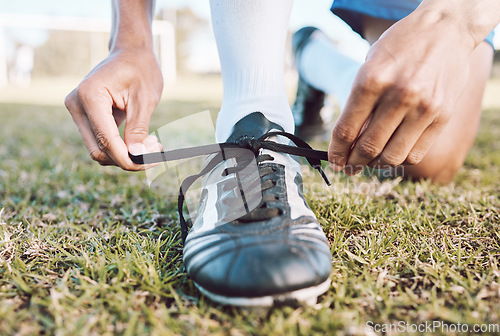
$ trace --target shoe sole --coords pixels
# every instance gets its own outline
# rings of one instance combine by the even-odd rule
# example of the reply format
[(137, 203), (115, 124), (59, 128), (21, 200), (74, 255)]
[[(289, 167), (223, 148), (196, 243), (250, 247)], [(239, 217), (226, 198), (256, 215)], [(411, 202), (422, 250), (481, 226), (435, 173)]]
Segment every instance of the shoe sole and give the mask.
[(261, 307), (284, 306), (289, 306), (306, 305), (311, 306), (316, 304), (318, 297), (329, 289), (331, 281), (330, 277), (324, 282), (318, 285), (293, 291), (286, 293), (257, 297), (235, 297), (225, 296), (213, 293), (199, 285), (195, 283), (196, 286), (203, 295), (215, 302), (226, 305), (242, 307)]

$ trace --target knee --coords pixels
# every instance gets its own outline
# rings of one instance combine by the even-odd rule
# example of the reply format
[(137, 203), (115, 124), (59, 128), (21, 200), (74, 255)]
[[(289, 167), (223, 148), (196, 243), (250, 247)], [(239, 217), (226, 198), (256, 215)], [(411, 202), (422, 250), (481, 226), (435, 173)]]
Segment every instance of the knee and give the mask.
[(419, 169), (417, 170), (411, 170), (406, 174), (402, 177), (409, 179), (417, 181), (422, 180), (429, 180), (434, 183), (443, 185), (447, 184), (451, 182), (461, 166), (454, 166), (452, 167), (448, 166), (444, 166), (438, 169), (434, 168)]
[(413, 166), (407, 166), (401, 167), (402, 177), (406, 179), (415, 180), (431, 180), (433, 183), (445, 185), (451, 182), (459, 170), (463, 165), (465, 158), (449, 155), (442, 158), (435, 158), (435, 160), (425, 160), (418, 164)]

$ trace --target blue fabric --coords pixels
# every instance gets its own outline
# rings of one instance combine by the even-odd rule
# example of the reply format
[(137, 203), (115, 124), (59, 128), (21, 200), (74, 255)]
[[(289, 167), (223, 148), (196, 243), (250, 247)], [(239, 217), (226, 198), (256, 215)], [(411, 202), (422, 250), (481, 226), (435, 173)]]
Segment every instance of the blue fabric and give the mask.
[[(335, 0), (331, 8), (332, 12), (343, 20), (356, 32), (362, 36), (362, 16), (363, 14), (382, 19), (394, 21), (400, 20), (417, 8), (421, 1), (419, 0)], [(493, 30), (485, 39), (494, 49), (493, 41), (494, 33)]]
[(495, 33), (494, 31), (491, 31), (487, 37), (486, 37), (484, 41), (485, 41), (491, 45), (494, 50), (495, 48), (493, 41)]

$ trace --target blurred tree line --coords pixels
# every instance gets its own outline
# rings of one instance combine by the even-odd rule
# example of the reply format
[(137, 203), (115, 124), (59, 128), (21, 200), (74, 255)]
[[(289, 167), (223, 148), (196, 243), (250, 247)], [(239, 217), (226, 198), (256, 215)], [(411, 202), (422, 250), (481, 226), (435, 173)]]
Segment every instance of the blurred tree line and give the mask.
[(189, 7), (184, 7), (177, 10), (174, 21), (176, 29), (176, 50), (177, 68), (180, 73), (184, 73), (189, 72), (186, 61), (190, 53), (190, 41), (200, 30), (207, 29), (211, 29), (211, 27), (206, 19), (198, 17)]
[[(103, 59), (107, 56), (108, 50), (109, 34), (105, 33), (62, 31), (51, 31), (48, 41), (42, 46), (36, 48), (33, 72), (33, 76), (41, 77), (56, 76), (66, 76), (70, 77), (79, 76), (83, 76), (86, 74)], [(207, 20), (198, 16), (188, 7), (184, 7), (179, 9), (164, 11), (156, 19), (168, 19), (174, 23), (175, 27), (177, 68), (179, 73), (185, 73), (189, 71), (186, 65), (186, 60), (190, 52), (190, 46), (189, 42), (200, 29), (211, 29)], [(158, 53), (158, 37), (155, 37), (155, 46)], [(163, 15), (168, 12), (170, 15)]]
[[(36, 48), (33, 72), (33, 76), (45, 77), (50, 76), (83, 76), (100, 61), (105, 58), (108, 52), (108, 45), (109, 35), (104, 33), (95, 33), (60, 31), (52, 31), (49, 40), (43, 46)], [(176, 31), (176, 50), (177, 68), (179, 73), (185, 73), (189, 72), (186, 61), (190, 52), (190, 41), (200, 30), (211, 29), (206, 19), (200, 17), (188, 7), (177, 9), (168, 9), (161, 12), (156, 19), (167, 19), (174, 23)], [(492, 77), (500, 77), (500, 51), (495, 52)]]
[(90, 68), (96, 65), (95, 59), (106, 57), (108, 50), (108, 34), (102, 33), (96, 33), (61, 31), (52, 31), (48, 40), (43, 46), (39, 47), (35, 50), (35, 55), (33, 71), (33, 76), (40, 77), (65, 76), (82, 76), (89, 72)]

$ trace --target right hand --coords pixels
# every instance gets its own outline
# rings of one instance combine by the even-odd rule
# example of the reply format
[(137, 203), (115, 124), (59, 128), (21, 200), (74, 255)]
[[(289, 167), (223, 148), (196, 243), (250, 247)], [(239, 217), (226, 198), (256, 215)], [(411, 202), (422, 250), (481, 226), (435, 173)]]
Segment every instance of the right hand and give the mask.
[[(163, 78), (157, 61), (152, 51), (146, 48), (116, 49), (89, 73), (79, 85), (65, 98), (65, 104), (78, 128), (91, 158), (102, 165), (116, 165), (125, 170), (133, 171), (144, 170), (146, 166), (134, 164), (129, 157), (127, 153), (139, 154), (161, 150), (161, 145), (154, 136), (148, 136), (149, 121), (161, 97), (163, 86)], [(118, 127), (125, 120), (124, 140), (120, 136)]]
[(355, 175), (361, 172), (365, 166), (383, 167), (418, 164), (425, 156), (444, 128), (453, 114), (454, 107), (466, 84), (469, 74), (471, 53), (476, 46), (454, 17), (443, 18), (439, 13), (415, 11), (389, 28), (370, 49), (366, 63), (360, 68), (347, 104), (334, 128), (329, 150), (329, 160), (336, 171), (344, 170), (349, 175)]

